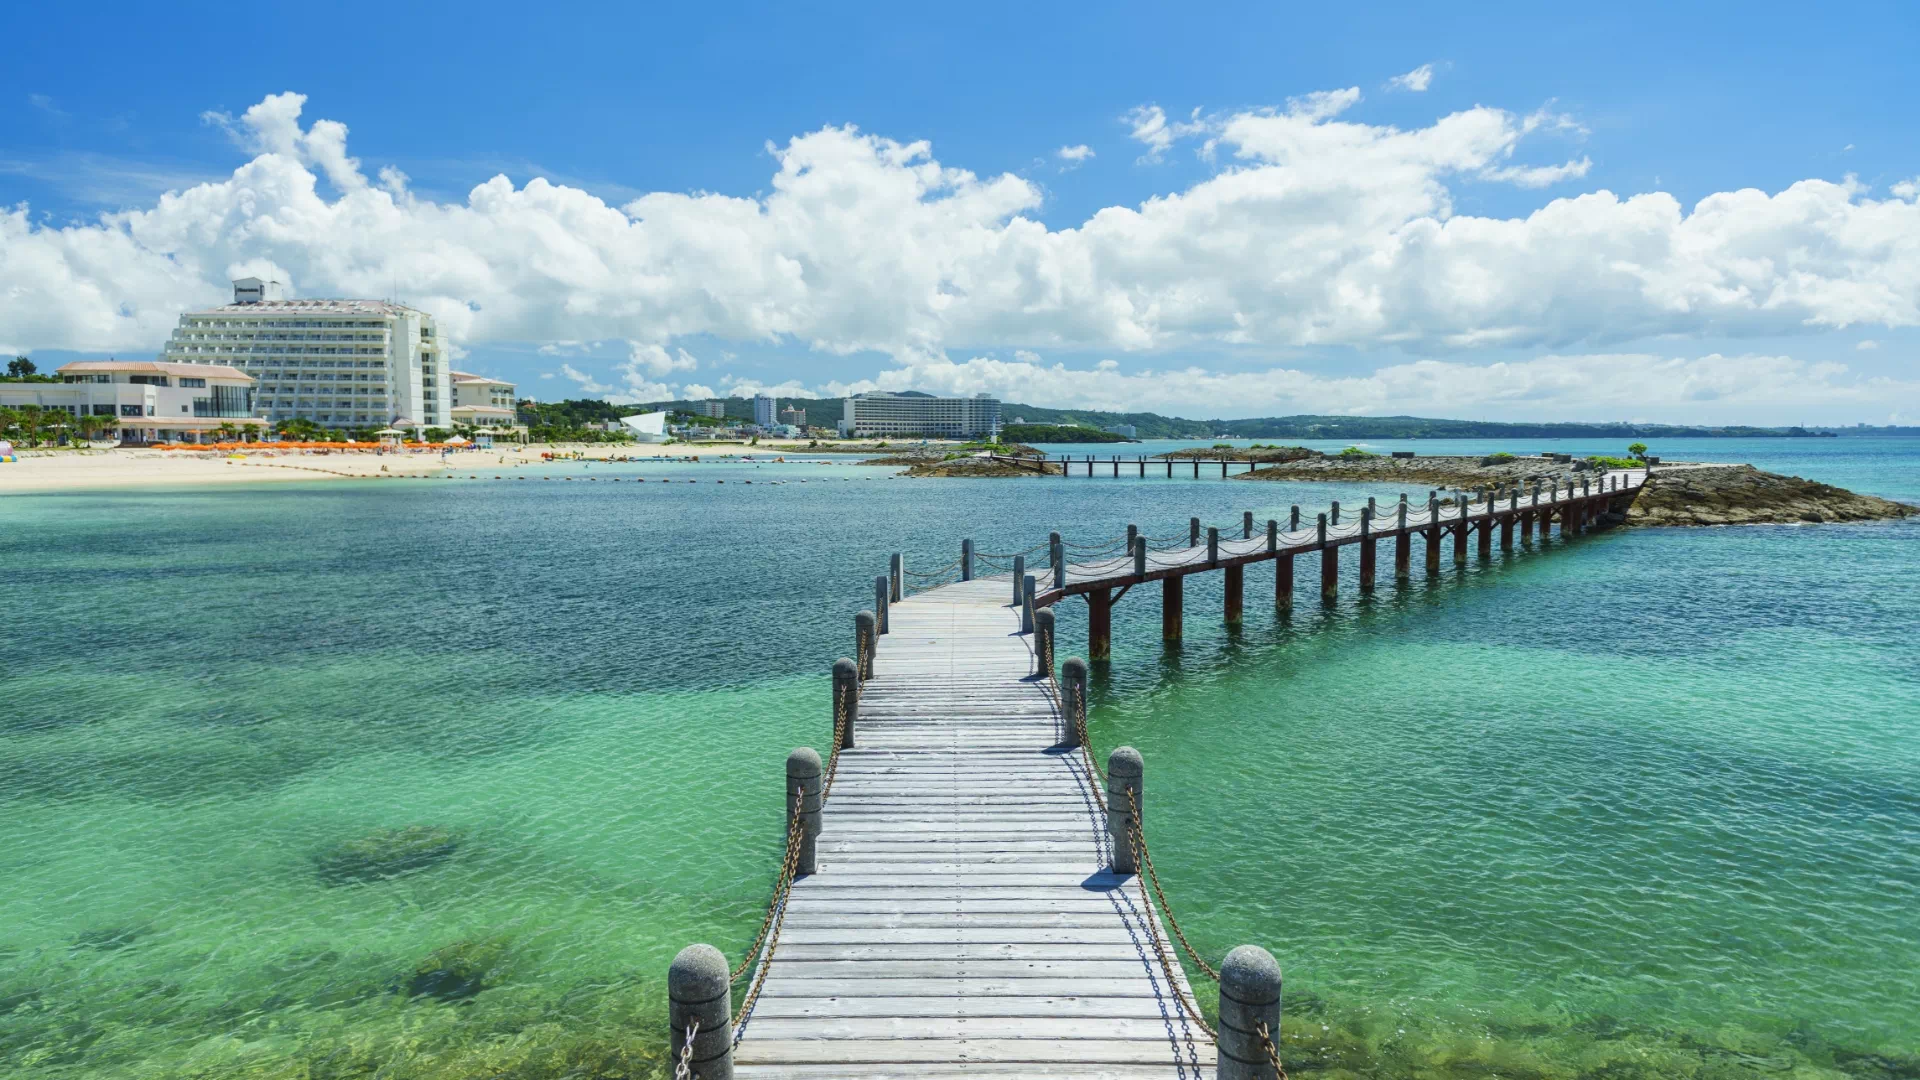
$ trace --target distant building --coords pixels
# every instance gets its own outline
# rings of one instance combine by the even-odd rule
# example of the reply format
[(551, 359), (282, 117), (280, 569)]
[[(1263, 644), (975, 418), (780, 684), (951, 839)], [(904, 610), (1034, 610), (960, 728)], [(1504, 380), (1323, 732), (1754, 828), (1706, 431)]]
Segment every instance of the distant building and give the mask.
[(625, 428), (639, 443), (656, 443), (665, 442), (668, 436), (666, 424), (668, 413), (664, 411), (656, 411), (621, 418), (621, 423)]
[(121, 442), (131, 444), (205, 440), (224, 424), (244, 428), (265, 426), (254, 414), (254, 378), (228, 365), (111, 360), (70, 362), (56, 370), (61, 382), (0, 383), (0, 407), (35, 406), (76, 417), (87, 415), (115, 417)]
[(915, 435), (932, 438), (997, 438), (1001, 427), (1000, 401), (984, 393), (971, 398), (873, 392), (844, 399), (844, 416), (840, 423), (841, 434), (855, 437)]
[(802, 428), (806, 427), (806, 410), (790, 406), (779, 411), (779, 421), (780, 425)]
[(777, 399), (766, 395), (756, 394), (752, 400), (753, 410), (753, 424), (763, 428), (770, 428), (778, 422), (776, 414), (777, 406)]
[(1135, 425), (1123, 424), (1116, 424), (1104, 428), (1107, 432), (1123, 436), (1128, 439), (1137, 439), (1137, 429)]
[(501, 380), (459, 371), (449, 371), (452, 396), (451, 418), (453, 423), (479, 428), (499, 430), (513, 429), (518, 426), (515, 405), (515, 384)]
[(710, 418), (721, 419), (725, 417), (725, 401), (721, 399), (711, 399), (702, 403), (700, 414)]
[(432, 315), (387, 301), (346, 299), (286, 300), (281, 283), (248, 277), (233, 281), (234, 303), (182, 315), (161, 357), (163, 362), (230, 365), (256, 380), (255, 415), (270, 421), (301, 417), (329, 428), (383, 427), (399, 418), (412, 418), (419, 426), (444, 427), (451, 425), (452, 395), (448, 370)]

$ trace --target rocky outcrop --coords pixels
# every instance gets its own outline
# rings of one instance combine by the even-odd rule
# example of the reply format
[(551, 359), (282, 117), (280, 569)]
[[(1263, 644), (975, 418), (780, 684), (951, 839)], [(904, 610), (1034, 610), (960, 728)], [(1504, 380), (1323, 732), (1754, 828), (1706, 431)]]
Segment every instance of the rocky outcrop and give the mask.
[(1016, 464), (990, 458), (968, 456), (914, 464), (900, 475), (910, 477), (1012, 478), (1062, 474), (1061, 465), (1036, 459), (1030, 464)]
[(1409, 485), (1467, 488), (1525, 485), (1537, 480), (1546, 483), (1562, 483), (1573, 477), (1597, 477), (1604, 474), (1584, 461), (1558, 462), (1542, 456), (1516, 456), (1502, 460), (1472, 456), (1429, 456), (1409, 458), (1378, 456), (1318, 455), (1269, 465), (1231, 477), (1240, 480), (1292, 481), (1397, 482)]
[(1298, 446), (1282, 447), (1277, 446), (1271, 447), (1262, 446), (1253, 448), (1222, 447), (1210, 448), (1193, 448), (1168, 452), (1152, 456), (1151, 460), (1194, 460), (1217, 461), (1222, 460), (1242, 462), (1275, 463), (1290, 462), (1323, 456), (1320, 451)]
[(1854, 492), (1814, 481), (1762, 471), (1749, 465), (1658, 468), (1624, 517), (1627, 526), (1693, 526), (1853, 522), (1898, 519), (1920, 514), (1920, 508)]

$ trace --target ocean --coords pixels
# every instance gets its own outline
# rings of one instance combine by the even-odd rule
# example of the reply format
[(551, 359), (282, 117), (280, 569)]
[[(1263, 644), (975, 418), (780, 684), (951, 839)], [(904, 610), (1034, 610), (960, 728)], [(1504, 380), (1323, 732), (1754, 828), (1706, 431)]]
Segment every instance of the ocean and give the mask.
[[(1223, 482), (1216, 475), (910, 481), (843, 461), (580, 464), (498, 470), (473, 453), (453, 479), (0, 497), (0, 1075), (63, 1077), (604, 1077), (656, 1075), (664, 1058), (663, 972), (680, 946), (706, 940), (736, 961), (756, 930), (782, 845), (782, 763), (791, 746), (827, 744), (828, 676), (892, 551), (918, 571), (951, 563), (966, 536), (984, 553), (1023, 550), (1057, 529), (1074, 542), (1271, 516), (1399, 493), (1353, 484)], [(1203, 954), (1263, 944), (1286, 971), (1284, 1060), (1293, 1076), (1920, 1077), (1920, 521), (1870, 525), (1609, 531), (1528, 548), (1359, 597), (1348, 558), (1341, 601), (1323, 610), (1306, 573), (1291, 617), (1272, 611), (1270, 569), (1249, 571), (1246, 623), (1224, 628), (1216, 581), (1189, 583), (1185, 642), (1163, 646), (1151, 591), (1115, 607), (1113, 661), (1095, 670), (1090, 735), (1098, 750), (1133, 744), (1148, 763), (1148, 838), (1180, 923)], [(1920, 439), (1658, 440), (1666, 459), (1732, 460), (1920, 503)], [(1612, 444), (1424, 440), (1366, 450), (1621, 452)], [(1062, 655), (1085, 648), (1084, 606), (1061, 605)], [(1048, 448), (1105, 457), (1179, 444)], [(387, 877), (369, 850), (411, 844)]]

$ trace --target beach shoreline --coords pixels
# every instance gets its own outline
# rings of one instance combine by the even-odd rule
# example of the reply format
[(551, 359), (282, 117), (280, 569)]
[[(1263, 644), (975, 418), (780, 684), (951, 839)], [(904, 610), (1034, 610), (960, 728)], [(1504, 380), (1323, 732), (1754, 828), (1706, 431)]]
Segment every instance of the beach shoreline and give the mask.
[(579, 460), (725, 458), (823, 451), (800, 442), (747, 445), (653, 444), (539, 444), (482, 450), (460, 450), (443, 459), (439, 452), (279, 449), (269, 445), (236, 451), (138, 448), (83, 450), (23, 451), (19, 460), (0, 465), (0, 496), (298, 481), (316, 482), (387, 477), (431, 476), (464, 468), (513, 468), (544, 463), (541, 455), (583, 455)]

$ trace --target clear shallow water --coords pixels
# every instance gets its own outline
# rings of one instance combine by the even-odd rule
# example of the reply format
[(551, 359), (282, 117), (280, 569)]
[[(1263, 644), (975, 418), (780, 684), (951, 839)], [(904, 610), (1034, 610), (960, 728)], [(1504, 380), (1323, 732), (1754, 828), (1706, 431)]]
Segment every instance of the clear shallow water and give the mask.
[[(1133, 523), (1167, 536), (1194, 513), (1211, 522), (1396, 493), (1348, 486), (1171, 480), (905, 481), (849, 464), (696, 464), (522, 468), (572, 480), (444, 481), (0, 499), (0, 1070), (32, 1075), (645, 1076), (659, 1062), (660, 973), (683, 943), (708, 939), (737, 957), (755, 929), (779, 842), (781, 763), (790, 745), (826, 741), (826, 672), (891, 550), (921, 569), (950, 562), (961, 535), (997, 552), (1027, 547), (1052, 528), (1091, 541)], [(1114, 663), (1099, 675), (1092, 738), (1146, 754), (1154, 855), (1194, 944), (1214, 956), (1245, 940), (1268, 945), (1287, 969), (1289, 1068), (1337, 1075), (1920, 1076), (1920, 663), (1911, 638), (1920, 610), (1920, 528), (1908, 525), (1605, 533), (1393, 589), (1278, 621), (1260, 601), (1272, 578), (1250, 573), (1247, 625), (1227, 633), (1211, 582), (1188, 589), (1188, 641), (1163, 649), (1153, 595), (1129, 596), (1116, 610)], [(1889, 496), (1920, 500), (1920, 443), (1839, 438), (1654, 447), (1670, 457), (1739, 458)], [(343, 884), (322, 872), (337, 845), (407, 825), (449, 830), (453, 854), (394, 880)], [(1061, 609), (1070, 649), (1085, 641), (1082, 608)], [(700, 482), (613, 486), (612, 476)]]

